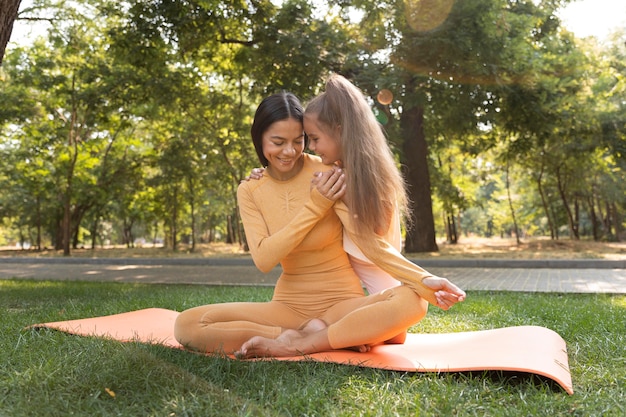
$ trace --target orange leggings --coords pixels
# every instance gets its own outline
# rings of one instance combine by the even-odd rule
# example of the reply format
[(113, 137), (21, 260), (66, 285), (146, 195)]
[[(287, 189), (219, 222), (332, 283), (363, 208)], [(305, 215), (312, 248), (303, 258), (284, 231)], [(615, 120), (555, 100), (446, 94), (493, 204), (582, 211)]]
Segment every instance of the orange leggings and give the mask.
[(275, 298), (269, 302), (240, 302), (206, 305), (190, 309), (181, 313), (175, 322), (175, 337), (183, 346), (198, 351), (232, 353), (238, 350), (242, 344), (254, 336), (277, 338), (285, 329), (300, 329), (313, 318), (322, 319), (328, 326), (328, 336), (330, 344), (335, 350), (359, 345), (380, 343), (397, 335), (421, 320), (427, 312), (428, 303), (407, 286), (398, 286), (373, 295), (359, 295), (349, 296), (341, 300), (331, 301), (331, 305), (319, 311), (307, 309), (299, 309), (297, 304), (289, 304)]

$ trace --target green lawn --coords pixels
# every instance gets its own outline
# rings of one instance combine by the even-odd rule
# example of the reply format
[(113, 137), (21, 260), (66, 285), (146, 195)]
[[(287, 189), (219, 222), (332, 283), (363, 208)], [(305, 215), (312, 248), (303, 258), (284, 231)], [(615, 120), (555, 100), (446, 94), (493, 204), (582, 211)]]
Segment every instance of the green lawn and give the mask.
[(248, 287), (209, 287), (70, 282), (0, 280), (0, 416), (227, 416), (231, 415), (272, 416), (473, 416), (622, 416), (626, 414), (626, 296), (541, 294), (498, 292), (470, 292), (467, 301), (447, 312), (432, 308), (424, 321), (411, 331), (451, 332), (521, 325), (539, 325), (555, 330), (567, 341), (575, 394), (569, 396), (556, 384), (539, 377), (523, 374), (490, 372), (480, 373), (403, 373), (330, 364), (299, 362), (250, 362), (203, 356), (164, 347), (72, 336), (49, 330), (23, 330), (29, 324), (112, 314), (150, 307), (159, 307), (180, 310), (200, 304), (241, 300), (268, 300), (272, 289)]

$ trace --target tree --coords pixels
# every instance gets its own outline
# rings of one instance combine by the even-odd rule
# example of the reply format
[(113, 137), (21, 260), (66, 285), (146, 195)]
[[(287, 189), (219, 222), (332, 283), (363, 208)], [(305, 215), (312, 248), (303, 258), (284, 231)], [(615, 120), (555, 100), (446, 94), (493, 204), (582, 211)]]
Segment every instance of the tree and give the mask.
[[(229, 242), (246, 243), (238, 220), (235, 191), (240, 180), (258, 162), (249, 139), (250, 120), (261, 97), (277, 90), (288, 89), (305, 100), (315, 94), (328, 71), (340, 72), (366, 92), (406, 175), (414, 206), (413, 227), (407, 234), (405, 249), (411, 252), (437, 250), (435, 231), (443, 230), (451, 243), (458, 239), (461, 233), (511, 233), (518, 222), (518, 235), (544, 231), (555, 238), (568, 229), (571, 236), (591, 234), (598, 239), (617, 239), (620, 231), (625, 203), (622, 189), (625, 161), (623, 46), (619, 33), (610, 49), (580, 43), (561, 29), (553, 11), (565, 1), (468, 0), (463, 2), (419, 0), (386, 0), (332, 1), (326, 10), (303, 0), (289, 0), (278, 5), (268, 0), (237, 3), (220, 1), (79, 1), (80, 8), (55, 8), (50, 35), (30, 47), (8, 50), (1, 70), (0, 113), (0, 148), (5, 165), (0, 170), (0, 214), (15, 226), (15, 234), (42, 244), (40, 236), (50, 236), (59, 248), (77, 246), (90, 232), (92, 248), (103, 233), (132, 247), (136, 235), (166, 229), (171, 247), (186, 238), (192, 244), (219, 236)], [(376, 100), (383, 88), (393, 92), (392, 100)], [(352, 12), (358, 8), (364, 14), (356, 22)]]
[(0, 0), (0, 66), (2, 64), (6, 49), (6, 47), (10, 39), (14, 23), (17, 18), (21, 0)]
[(4, 91), (2, 99), (24, 95), (33, 108), (25, 111), (15, 105), (7, 110), (3, 117), (20, 123), (18, 131), (25, 140), (18, 148), (23, 152), (33, 152), (30, 161), (37, 161), (46, 156), (52, 187), (60, 205), (49, 211), (58, 217), (49, 221), (56, 248), (62, 248), (65, 255), (69, 255), (71, 247), (76, 245), (81, 222), (85, 215), (105, 199), (110, 199), (114, 184), (120, 184), (125, 177), (119, 170), (132, 166), (127, 158), (123, 164), (113, 160), (118, 157), (123, 159), (129, 156), (129, 151), (115, 152), (118, 145), (124, 146), (125, 133), (130, 127), (128, 122), (129, 106), (124, 101), (124, 67), (112, 67), (103, 48), (107, 38), (96, 35), (97, 21), (75, 14), (74, 18), (51, 32), (49, 41), (38, 40), (29, 51), (16, 50), (10, 54), (10, 66), (5, 68), (7, 76), (20, 87), (13, 87)]
[[(559, 2), (547, 2), (537, 5), (530, 1), (476, 0), (459, 2), (426, 0), (400, 1), (362, 0), (352, 5), (362, 10), (364, 14), (361, 22), (364, 52), (352, 66), (355, 80), (361, 80), (358, 68), (373, 63), (384, 69), (374, 86), (378, 89), (391, 88), (394, 92), (393, 113), (399, 121), (400, 129), (398, 133), (406, 177), (415, 206), (413, 222), (415, 228), (407, 233), (405, 247), (408, 252), (437, 251), (431, 200), (431, 162), (430, 153), (436, 150), (438, 136), (460, 140), (474, 135), (480, 125), (489, 125), (497, 112), (499, 95), (513, 84), (520, 82), (532, 75), (516, 64), (531, 56), (533, 34), (554, 31), (559, 24), (553, 15)], [(485, 141), (475, 151), (488, 148), (491, 142)], [(370, 91), (373, 98), (378, 91)]]

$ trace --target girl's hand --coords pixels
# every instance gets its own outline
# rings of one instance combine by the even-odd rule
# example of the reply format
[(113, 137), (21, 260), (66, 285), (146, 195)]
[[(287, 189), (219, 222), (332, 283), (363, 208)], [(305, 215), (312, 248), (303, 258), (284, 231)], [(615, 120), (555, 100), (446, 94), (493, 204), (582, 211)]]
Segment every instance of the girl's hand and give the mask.
[(325, 172), (319, 172), (315, 173), (311, 183), (312, 188), (316, 188), (323, 196), (333, 201), (336, 201), (342, 198), (345, 194), (346, 188), (345, 179), (345, 175), (339, 167)]
[(437, 300), (437, 305), (444, 310), (449, 310), (455, 303), (464, 301), (466, 297), (466, 293), (461, 289), (447, 279), (434, 276), (423, 279), (422, 283), (428, 287), (436, 291), (435, 296)]
[(258, 180), (262, 178), (265, 170), (265, 168), (254, 168), (253, 170), (252, 168), (250, 175), (246, 176), (241, 182), (252, 180)]

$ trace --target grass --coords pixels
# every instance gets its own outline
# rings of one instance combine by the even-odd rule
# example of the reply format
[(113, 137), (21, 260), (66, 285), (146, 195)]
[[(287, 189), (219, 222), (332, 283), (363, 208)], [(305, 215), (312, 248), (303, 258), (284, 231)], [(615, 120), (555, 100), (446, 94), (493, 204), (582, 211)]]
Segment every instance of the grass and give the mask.
[(455, 373), (403, 373), (338, 365), (301, 362), (250, 362), (203, 356), (158, 346), (73, 336), (50, 330), (24, 330), (30, 324), (117, 313), (149, 307), (159, 307), (180, 310), (199, 304), (240, 300), (266, 301), (271, 295), (271, 288), (239, 287), (209, 287), (54, 281), (0, 280), (0, 355), (0, 416), (352, 416), (620, 416), (626, 413), (626, 296), (542, 294), (496, 292), (471, 292), (467, 301), (447, 312), (432, 308), (424, 321), (411, 331), (450, 332), (518, 325), (536, 325), (548, 327), (559, 333), (567, 342), (575, 394), (571, 396), (549, 380), (526, 374), (495, 372)]

